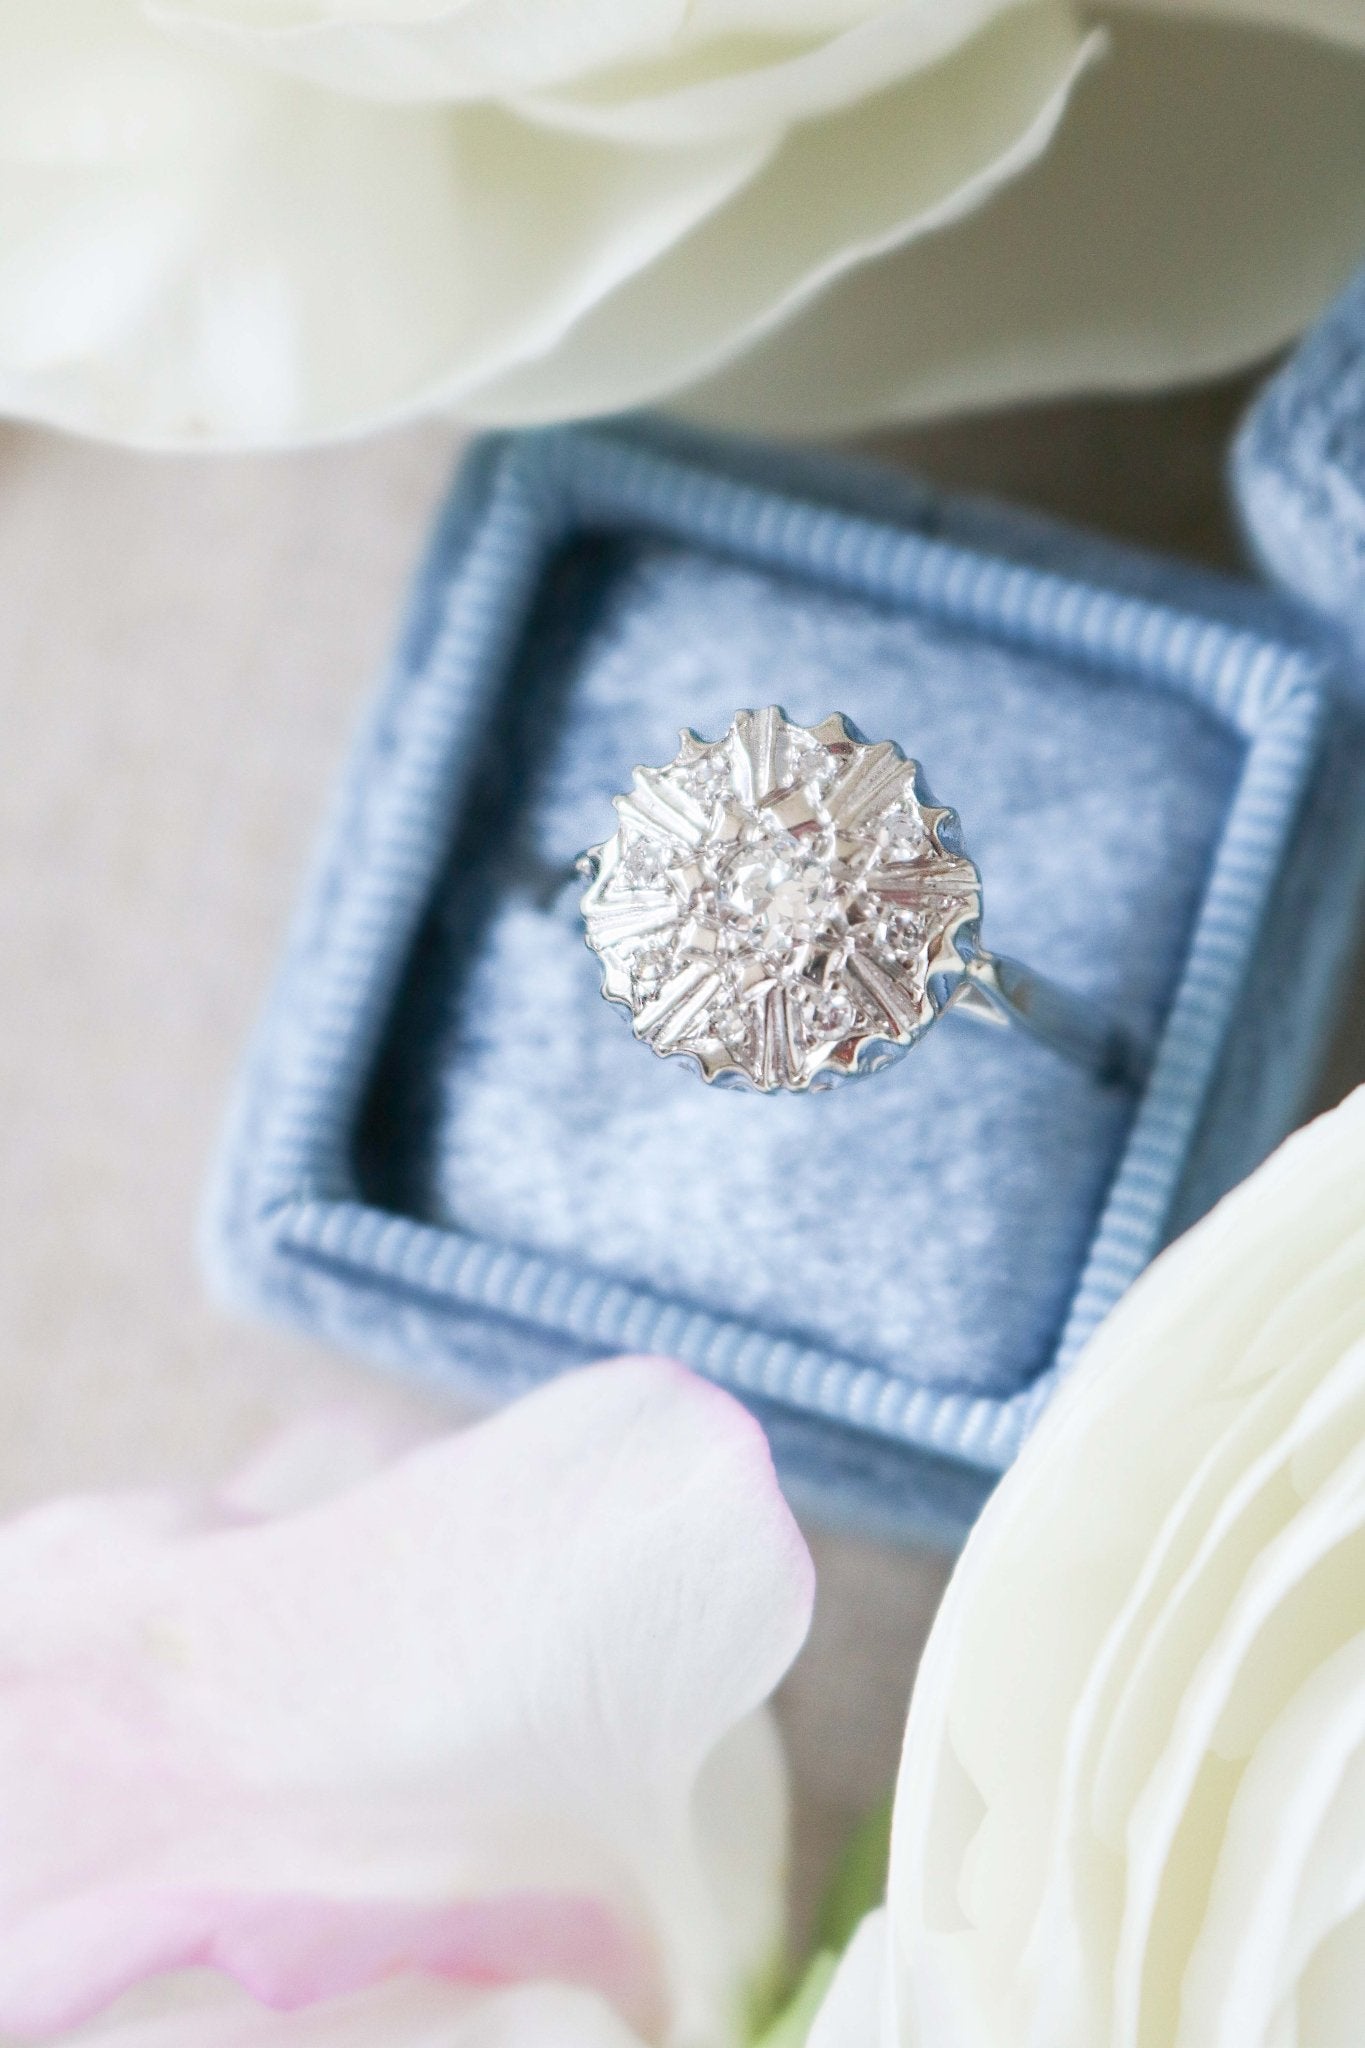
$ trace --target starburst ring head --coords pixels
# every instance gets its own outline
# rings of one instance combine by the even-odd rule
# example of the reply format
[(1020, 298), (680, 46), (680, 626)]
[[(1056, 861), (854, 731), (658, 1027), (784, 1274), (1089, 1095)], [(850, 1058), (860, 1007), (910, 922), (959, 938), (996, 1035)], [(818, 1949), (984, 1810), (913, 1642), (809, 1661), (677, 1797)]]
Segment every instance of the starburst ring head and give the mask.
[(927, 795), (918, 766), (890, 741), (868, 742), (839, 714), (805, 727), (775, 708), (739, 712), (722, 738), (707, 742), (685, 729), (677, 755), (661, 768), (636, 767), (630, 792), (616, 798), (617, 830), (580, 863), (590, 882), (581, 902), (588, 944), (601, 962), (603, 995), (628, 1009), (635, 1034), (661, 1055), (686, 1057), (705, 1080), (773, 1092), (815, 1090), (874, 1071), (907, 1051), (958, 994), (978, 952), (981, 876), (961, 846), (956, 816)]

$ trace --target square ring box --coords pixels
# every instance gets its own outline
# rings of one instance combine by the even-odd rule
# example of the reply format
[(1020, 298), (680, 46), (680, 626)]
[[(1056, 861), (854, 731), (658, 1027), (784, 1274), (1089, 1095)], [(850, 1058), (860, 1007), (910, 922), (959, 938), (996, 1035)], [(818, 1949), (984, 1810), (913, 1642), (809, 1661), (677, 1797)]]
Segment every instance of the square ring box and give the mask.
[[(604, 1354), (647, 1351), (681, 1358), (752, 1404), (796, 1496), (825, 1518), (945, 1545), (957, 1543), (1087, 1335), (1164, 1241), (1246, 1173), (1302, 1114), (1327, 1037), (1365, 875), (1365, 745), (1343, 690), (1341, 638), (1295, 602), (854, 465), (631, 422), (491, 438), (474, 447), (439, 522), (376, 706), (359, 738), (233, 1112), (207, 1216), (208, 1264), (222, 1291), (337, 1344), (487, 1402)], [(737, 709), (774, 703), (805, 724), (841, 710), (870, 738), (895, 737), (959, 816), (984, 880), (984, 940), (1124, 1015), (1155, 1049), (1141, 1088), (1106, 1086), (1025, 1035), (946, 1016), (893, 1072), (822, 1095), (761, 1096), (712, 1088), (634, 1040), (584, 943), (573, 857), (610, 833), (634, 764), (668, 761), (683, 726), (717, 738)]]

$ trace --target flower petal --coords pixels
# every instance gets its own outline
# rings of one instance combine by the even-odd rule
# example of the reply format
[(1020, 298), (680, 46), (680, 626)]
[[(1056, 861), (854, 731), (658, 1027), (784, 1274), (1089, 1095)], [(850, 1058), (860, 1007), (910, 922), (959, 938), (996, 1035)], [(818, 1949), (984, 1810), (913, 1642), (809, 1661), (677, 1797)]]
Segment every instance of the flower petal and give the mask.
[(1174, 2039), (1190, 1937), (1190, 1901), (1205, 1898), (1245, 1759), (1300, 1686), (1365, 1622), (1364, 1604), (1349, 1591), (1365, 1583), (1365, 1385), (1365, 1347), (1356, 1360), (1356, 1452), (1272, 1534), (1267, 1531), (1245, 1578), (1224, 1587), (1225, 1613), (1192, 1668), (1160, 1758), (1136, 1797), (1127, 1823), (1125, 1900), (1115, 1970), (1115, 2005), (1122, 2022), (1117, 2038), (1136, 2042), (1165, 2006)]
[[(946, 62), (846, 111), (798, 128), (746, 188), (658, 262), (641, 270), (566, 332), (557, 347), (461, 396), (462, 411), (483, 423), (543, 421), (573, 412), (600, 412), (679, 390), (795, 315), (798, 308), (862, 263), (963, 219), (1038, 156), (1052, 137), (1076, 78), (1096, 47), (1076, 35), (1068, 7), (1050, 0), (1028, 0)], [(900, 340), (887, 333), (872, 342), (902, 355)]]
[(658, 1986), (651, 1981), (649, 1959), (616, 1918), (594, 1899), (509, 1893), (453, 1907), (276, 1894), (104, 1888), (27, 1915), (22, 1950), (0, 1959), (0, 2008), (8, 2027), (28, 2037), (57, 2033), (86, 2022), (137, 1984), (193, 1968), (220, 1971), (266, 2008), (290, 2013), (409, 1973), (479, 1987), (551, 1980), (592, 1989), (617, 2010), (647, 2023), (657, 2016)]
[(1047, 154), (974, 216), (853, 272), (786, 326), (687, 392), (681, 409), (700, 420), (750, 431), (830, 432), (1067, 392), (1145, 388), (1221, 371), (1265, 354), (1304, 327), (1350, 278), (1365, 243), (1365, 182), (1359, 175), (1359, 137), (1365, 126), (1365, 64), (1307, 36), (1272, 36), (1236, 26), (1101, 10), (1111, 25), (1111, 54), (1089, 72)]
[[(677, 99), (676, 114), (706, 140), (650, 147), (550, 130), (503, 107), (393, 107), (299, 87), (265, 70), (206, 56), (136, 24), (105, 34), (95, 66), (86, 0), (60, 26), (44, 13), (43, 63), (20, 62), (0, 100), (0, 407), (124, 439), (205, 445), (305, 438), (441, 405), (500, 422), (613, 409), (698, 377), (851, 265), (969, 210), (1046, 145), (1080, 48), (1066, 0), (1017, 0), (992, 28), (903, 87), (801, 126), (781, 148), (782, 119), (857, 90), (859, 31), (818, 67), (777, 67), (795, 99), (744, 129), (722, 95)], [(25, 137), (68, 137), (59, 158), (5, 148), (5, 104)], [(92, 113), (68, 113), (75, 76), (103, 79)], [(918, 3), (905, 53), (930, 48)], [(996, 11), (998, 0), (972, 0), (968, 26)], [(115, 159), (95, 147), (90, 138), (120, 138)], [(204, 108), (177, 125), (175, 107)]]
[(653, 146), (738, 132), (773, 131), (877, 92), (957, 51), (1020, 0), (786, 0), (782, 4), (685, 6), (677, 0), (647, 0), (630, 8), (561, 5), (558, 0), (464, 0), (464, 5), (424, 6), (355, 0), (321, 9), (289, 0), (150, 0), (150, 17), (204, 49), (265, 66), (356, 97), (462, 102), (497, 99), (556, 125)]
[[(1365, 1302), (1357, 1291), (1354, 1252), (1295, 1283), (1286, 1280), (1284, 1297), (1265, 1317), (1236, 1370), (1248, 1398), (1227, 1416), (1211, 1405), (1183, 1427), (1191, 1436), (1208, 1426), (1220, 1431), (1151, 1537), (1141, 1573), (1115, 1613), (1070, 1713), (1053, 1823), (1052, 1874), (1037, 1902), (1030, 1948), (1039, 2000), (1074, 2004), (1107, 1997), (1104, 1982), (1089, 1980), (1096, 1901), (1112, 1894), (1130, 1811), (1161, 1757), (1163, 1744), (1181, 1712), (1192, 1669), (1222, 1621), (1234, 1587), (1252, 1567), (1265, 1540), (1266, 1521), (1296, 1464), (1314, 1441), (1350, 1438), (1352, 1408), (1360, 1405), (1360, 1371), (1351, 1347), (1365, 1329)], [(978, 1832), (976, 1854), (984, 1861), (988, 1829)]]
[(764, 128), (782, 130), (859, 105), (940, 66), (1020, 4), (1020, 0), (961, 0), (950, 10), (938, 0), (903, 0), (856, 22), (835, 38), (772, 53), (762, 46), (751, 64), (731, 60), (728, 67), (697, 65), (694, 76), (678, 65), (658, 79), (610, 77), (551, 95), (518, 95), (512, 103), (521, 114), (552, 126), (638, 144), (693, 143)]
[(297, 1418), (279, 1430), (217, 1490), (217, 1498), (230, 1513), (259, 1519), (313, 1505), (362, 1481), (435, 1434), (430, 1418), (421, 1424), (413, 1413), (370, 1398)]
[(666, 54), (686, 19), (686, 0), (632, 0), (628, 8), (603, 0), (462, 0), (454, 4), (413, 4), (413, 0), (339, 0), (322, 7), (291, 0), (151, 0), (150, 18), (184, 33), (204, 49), (265, 64), (333, 90), (370, 97), (481, 101), (560, 84), (611, 66)]
[[(1297, 2000), (1337, 2014), (1350, 1972), (1335, 1944), (1358, 1905), (1358, 1862), (1330, 1847), (1321, 1813), (1353, 1802), (1343, 1758), (1365, 1705), (1356, 1685), (1365, 1611), (1365, 1090), (1295, 1139), (1143, 1277), (1100, 1332), (973, 1533), (936, 1625), (915, 1691), (898, 1798), (890, 1891), (902, 2029), (953, 2048), (1084, 2048), (1091, 2042), (1225, 2048), (1211, 2015), (1227, 2013), (1227, 2041), (1254, 2048), (1292, 2041)], [(1296, 1931), (1286, 1909), (1295, 1859), (1324, 1873), (1325, 1896), (1313, 1905), (1311, 1882), (1293, 1894), (1306, 1926)], [(1223, 1999), (1243, 1939), (1265, 1938), (1257, 1970), (1241, 1969), (1241, 2002)], [(1317, 1942), (1324, 1968), (1310, 1991)]]
[(757, 1964), (778, 1959), (783, 1933), (779, 1906), (785, 1891), (789, 1787), (785, 1755), (775, 1719), (767, 1711), (751, 1714), (735, 1725), (713, 1750), (698, 1779), (693, 1806), (697, 1849), (713, 1911), (727, 1931), (724, 1944), (741, 1957), (753, 1957)]
[[(777, 1489), (761, 1430), (732, 1400), (672, 1366), (640, 1360), (573, 1374), (478, 1428), (419, 1450), (348, 1493), (275, 1521), (181, 1533), (179, 1516), (120, 1499), (69, 1504), (19, 1519), (0, 1535), (0, 2025), (68, 2024), (132, 1968), (165, 1967), (208, 1945), (219, 1967), (238, 1968), (254, 1941), (264, 1969), (291, 1969), (289, 1895), (326, 1935), (311, 1997), (342, 1985), (368, 1940), (375, 1970), (408, 1943), (487, 1976), (508, 1915), (530, 1914), (540, 1942), (569, 1948), (558, 1974), (601, 1984), (638, 2009), (642, 1966), (700, 2035), (722, 2023), (778, 1940), (785, 1820), (780, 1767), (767, 1732), (738, 1733), (786, 1669), (806, 1630), (812, 1593), (810, 1561)], [(42, 1944), (63, 1914), (113, 1930), (101, 1957), (87, 1943)]]
[(556, 1985), (523, 1986), (497, 1993), (475, 1993), (408, 1977), (289, 2014), (268, 2011), (241, 1991), (224, 1985), (209, 1987), (198, 1977), (165, 1982), (148, 1995), (126, 2001), (80, 2038), (87, 2048), (549, 2048), (642, 2048), (639, 2039), (602, 2000), (580, 1990)]
[(1084, 44), (1074, 0), (664, 0), (565, 7), (553, 0), (164, 0), (150, 13), (100, 0), (12, 0), (0, 71), (0, 408), (124, 440), (181, 445), (247, 445), (321, 437), (444, 406), (497, 425), (574, 416), (684, 395), (688, 412), (722, 424), (817, 432), (1078, 388), (1141, 387), (1246, 361), (1297, 332), (1349, 275), (1365, 234), (1355, 142), (1365, 115), (1364, 29), (1354, 0), (1167, 0), (1154, 11), (1111, 0), (1116, 52), (1077, 96), (1051, 145)]
[(35, 28), (7, 26), (0, 89), (0, 408), (117, 438), (173, 444), (267, 443), (356, 427), (458, 392), (554, 347), (567, 328), (638, 269), (648, 267), (753, 177), (775, 146), (767, 131), (700, 148), (640, 152), (536, 129), (497, 108), (397, 108), (320, 92), (253, 68), (204, 56), (93, 0), (75, 0), (55, 18), (40, 0), (16, 0)]
[(864, 1917), (846, 1949), (807, 2038), (806, 2048), (895, 2048), (895, 2037), (890, 2008), (889, 1944), (886, 1909), (880, 1909)]
[[(1346, 1644), (1305, 1682), (1260, 1739), (1238, 1786), (1204, 1917), (1185, 1980), (1180, 2039), (1214, 2048), (1243, 2048), (1264, 2013), (1296, 1998), (1298, 1983), (1322, 1947), (1365, 1908), (1365, 1640), (1365, 1634)], [(1328, 2019), (1321, 2011), (1303, 2038), (1317, 2044)], [(1332, 2031), (1341, 2033), (1349, 2011), (1342, 2006), (1332, 2017)]]

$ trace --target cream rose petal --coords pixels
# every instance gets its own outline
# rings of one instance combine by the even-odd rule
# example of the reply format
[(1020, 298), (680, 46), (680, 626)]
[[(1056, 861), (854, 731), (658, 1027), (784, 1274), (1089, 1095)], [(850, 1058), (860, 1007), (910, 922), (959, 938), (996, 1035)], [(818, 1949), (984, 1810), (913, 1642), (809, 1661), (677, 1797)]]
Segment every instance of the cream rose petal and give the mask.
[(796, 1652), (810, 1615), (811, 1565), (775, 1484), (761, 1431), (732, 1401), (677, 1368), (644, 1360), (573, 1374), (478, 1428), (418, 1451), (352, 1490), (277, 1520), (223, 1526), (171, 1499), (74, 1501), (17, 1520), (0, 1537), (0, 2027), (36, 2031), (75, 2024), (146, 1975), (207, 1963), (281, 2007), (351, 1992), (404, 1967), (458, 1980), (552, 1977), (584, 1983), (636, 2018), (666, 2014), (679, 2039), (728, 2039), (743, 1997), (779, 1941), (785, 1807), (780, 1752), (756, 1712)]
[(461, 0), (461, 4), (420, 7), (352, 0), (328, 8), (300, 7), (295, 0), (149, 0), (148, 18), (189, 35), (203, 48), (264, 63), (330, 89), (376, 97), (481, 100), (545, 88), (604, 68), (667, 54), (686, 21), (688, 0), (572, 0)]
[[(896, 95), (808, 124), (782, 149), (770, 130), (651, 150), (546, 130), (498, 108), (392, 108), (297, 87), (262, 70), (206, 57), (101, 10), (117, 92), (102, 102), (104, 129), (123, 138), (114, 177), (107, 161), (49, 164), (0, 147), (0, 405), (150, 443), (303, 438), (419, 405), (459, 407), (482, 418), (536, 418), (615, 406), (684, 381), (774, 321), (844, 266), (969, 208), (1046, 144), (1080, 55), (1066, 8), (1033, 0)], [(66, 45), (45, 15), (48, 61), (9, 88), (25, 136), (50, 132), (46, 112), (85, 65), (90, 21), (65, 17)], [(175, 105), (176, 62), (214, 115), (175, 127), (123, 120), (125, 103)], [(696, 231), (715, 214), (717, 236)]]
[[(692, 11), (679, 21), (663, 11), (619, 16), (613, 60), (605, 66), (549, 67), (529, 59), (537, 38), (519, 29), (517, 7), (494, 16), (507, 48), (496, 79), (467, 50), (470, 9), (455, 10), (443, 19), (395, 29), (347, 23), (296, 33), (262, 32), (257, 9), (232, 17), (214, 0), (157, 0), (153, 18), (192, 37), (193, 41), (355, 96), (459, 102), (494, 98), (533, 121), (651, 149), (739, 134), (775, 133), (871, 96), (940, 63), (1025, 0), (862, 0), (845, 21), (823, 33), (801, 33), (796, 20), (765, 36), (714, 19), (706, 30)], [(560, 8), (556, 20), (578, 19)]]
[[(0, 32), (0, 408), (115, 438), (166, 445), (246, 445), (325, 437), (437, 407), (505, 425), (671, 400), (716, 423), (815, 432), (1078, 388), (1138, 387), (1225, 367), (1287, 339), (1346, 278), (1365, 239), (1357, 140), (1365, 115), (1361, 9), (1345, 0), (1166, 0), (1162, 8), (1081, 8), (1072, 0), (614, 0), (314, 0), (15, 1)], [(1114, 21), (1113, 55), (1065, 105), (1089, 19)], [(5, 149), (5, 114), (18, 108), (25, 150)], [(976, 46), (1014, 52), (1013, 82)]]
[[(754, 37), (775, 40), (832, 35), (889, 7), (897, 5), (899, 0), (690, 0), (687, 25), (691, 41), (704, 43), (734, 37)], [(938, 0), (940, 14), (948, 15), (958, 0), (950, 0), (946, 7)], [(935, 5), (937, 0), (913, 0), (915, 5)]]
[[(1182, 2003), (1180, 2039), (1212, 2048), (1243, 2048), (1267, 2013), (1298, 2004), (1298, 1986), (1325, 1945), (1347, 1931), (1365, 1906), (1365, 1635), (1342, 1646), (1296, 1690), (1260, 1738), (1237, 1788), (1198, 1940), (1192, 1953)], [(1359, 2026), (1360, 2008), (1341, 2005), (1331, 2016), (1332, 2034), (1346, 2040), (1345, 2022)], [(1323, 2037), (1317, 2030), (1302, 2037), (1316, 2048)], [(1329, 2017), (1319, 2005), (1315, 2030)]]
[[(556, 348), (464, 395), (465, 415), (485, 423), (546, 421), (572, 411), (600, 412), (689, 385), (716, 363), (790, 320), (803, 303), (830, 287), (837, 296), (845, 272), (905, 242), (945, 229), (971, 212), (1045, 150), (1095, 44), (1077, 39), (1066, 7), (1039, 0), (1014, 10), (949, 60), (892, 91), (796, 130), (761, 174), (659, 263), (644, 269), (575, 325)], [(859, 347), (890, 345), (890, 336), (866, 336)]]
[[(1331, 1370), (1365, 1326), (1365, 1301), (1357, 1294), (1353, 1261), (1336, 1261), (1316, 1275), (1313, 1300), (1294, 1288), (1263, 1323), (1240, 1368), (1242, 1383), (1252, 1385), (1267, 1358), (1277, 1364), (1201, 1462), (1153, 1540), (1141, 1573), (1110, 1626), (1069, 1720), (1066, 1755), (1052, 1821), (1053, 1875), (1038, 1903), (1024, 1967), (1041, 2013), (1054, 2004), (1073, 2012), (1082, 2001), (1098, 2017), (1108, 1995), (1093, 1939), (1098, 1900), (1115, 1898), (1127, 1814), (1160, 1755), (1163, 1733), (1172, 1726), (1191, 1667), (1227, 1605), (1230, 1580), (1248, 1568), (1264, 1539), (1265, 1516), (1299, 1448), (1316, 1430), (1337, 1431), (1360, 1395), (1357, 1365), (1349, 1355), (1343, 1369)], [(1322, 1333), (1309, 1343), (1300, 1338), (1305, 1325)]]
[[(1339, 1636), (1365, 1627), (1365, 1602), (1350, 1597), (1350, 1585), (1365, 1586), (1365, 1415), (1356, 1404), (1357, 1455), (1262, 1547), (1243, 1582), (1228, 1588), (1227, 1613), (1192, 1672), (1164, 1753), (1134, 1803), (1126, 1837), (1126, 1892), (1115, 1971), (1116, 2048), (1162, 2033), (1189, 2048), (1201, 2038), (1178, 2030), (1192, 1918), (1205, 1911), (1213, 1864), (1241, 1768), (1263, 1729), (1322, 1660), (1339, 1648)], [(1333, 1594), (1344, 1583), (1347, 1597), (1338, 1603)], [(1257, 2016), (1263, 2031), (1268, 2017), (1264, 2007)], [(1244, 1907), (1250, 1886), (1243, 1872)]]
[(673, 245), (752, 178), (774, 147), (767, 133), (643, 155), (584, 138), (547, 135), (498, 109), (393, 108), (344, 98), (184, 48), (105, 0), (73, 0), (55, 23), (42, 0), (19, 0), (36, 27), (5, 58), (0, 94), (0, 407), (121, 438), (154, 443), (274, 442), (351, 427), (405, 410), (440, 389), (449, 398), (520, 359), (545, 353), (586, 310)]
[(901, 2048), (1289, 2048), (1335, 2045), (1359, 1979), (1348, 1946), (1365, 1876), (1358, 1755), (1365, 1696), (1365, 1170), (1365, 1092), (1300, 1136), (1150, 1270), (1101, 1332), (974, 1532), (933, 1634), (912, 1707), (897, 1807), (890, 1891)]
[[(831, 40), (747, 66), (736, 64), (724, 71), (698, 64), (699, 76), (665, 74), (657, 80), (606, 81), (551, 95), (523, 95), (511, 103), (526, 118), (564, 129), (642, 145), (694, 143), (764, 127), (784, 130), (861, 105), (940, 67), (1027, 0), (964, 0), (948, 11), (932, 0), (916, 0), (874, 14)], [(917, 137), (927, 156), (934, 152), (931, 132)], [(1074, 31), (1067, 21), (1068, 41), (1074, 46)], [(906, 111), (914, 131), (914, 109)]]
[(839, 1964), (807, 2037), (805, 2048), (875, 2048), (894, 2039), (887, 1918), (884, 1908), (868, 1914), (858, 1926)]
[[(528, 348), (483, 377), (458, 367), (420, 399), (490, 424), (526, 423), (641, 403), (693, 380), (775, 324), (846, 269), (967, 213), (1046, 147), (1090, 46), (1078, 34), (1069, 0), (963, 0), (946, 10), (938, 0), (901, 0), (778, 62), (736, 63), (690, 83), (685, 52), (656, 80), (509, 101), (530, 134), (547, 131), (533, 147), (552, 157), (555, 126), (617, 154), (624, 179), (681, 150), (755, 148), (754, 137), (770, 138), (769, 159), (686, 233), (651, 261), (637, 263), (544, 347)], [(365, 54), (342, 84), (358, 86), (378, 75)], [(451, 81), (423, 71), (424, 90), (448, 89)]]
[(1306, 35), (1269, 35), (1244, 26), (1096, 8), (1111, 30), (1109, 54), (1085, 76), (1049, 149), (972, 216), (851, 272), (790, 321), (682, 394), (677, 403), (691, 418), (748, 431), (842, 431), (1002, 402), (1079, 391), (1140, 389), (1225, 370), (1278, 347), (1311, 321), (1354, 271), (1365, 248), (1365, 181), (1360, 174), (1360, 136), (1365, 130), (1365, 61)]

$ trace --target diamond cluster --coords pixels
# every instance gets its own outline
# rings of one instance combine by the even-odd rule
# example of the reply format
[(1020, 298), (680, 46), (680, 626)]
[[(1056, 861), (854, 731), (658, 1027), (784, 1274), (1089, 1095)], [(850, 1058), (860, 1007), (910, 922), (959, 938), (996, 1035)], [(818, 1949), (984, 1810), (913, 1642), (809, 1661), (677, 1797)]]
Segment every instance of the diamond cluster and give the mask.
[(602, 962), (604, 994), (630, 1006), (636, 1034), (662, 1053), (688, 1052), (708, 1079), (739, 1077), (764, 1090), (809, 1088), (857, 1070), (866, 1045), (908, 1046), (936, 1014), (927, 979), (961, 927), (980, 913), (979, 878), (973, 863), (943, 845), (949, 813), (920, 800), (915, 767), (893, 744), (861, 742), (838, 716), (806, 729), (774, 709), (740, 713), (722, 740), (709, 744), (684, 731), (679, 754), (662, 769), (636, 769), (632, 792), (616, 799), (619, 830), (585, 859), (591, 883), (582, 902), (588, 942)]

